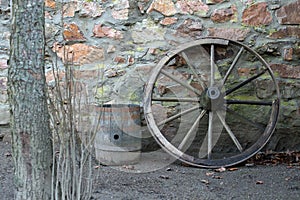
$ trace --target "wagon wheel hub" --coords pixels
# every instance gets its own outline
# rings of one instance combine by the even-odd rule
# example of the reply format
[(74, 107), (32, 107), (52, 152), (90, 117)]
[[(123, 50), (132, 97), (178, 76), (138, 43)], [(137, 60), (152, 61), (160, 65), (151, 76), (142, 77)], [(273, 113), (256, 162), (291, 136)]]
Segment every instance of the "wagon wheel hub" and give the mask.
[(220, 94), (220, 90), (216, 87), (209, 87), (207, 90), (207, 96), (212, 100), (218, 99), (219, 98), (221, 93)]
[(221, 109), (221, 108), (224, 104), (224, 98), (225, 94), (221, 92), (219, 88), (217, 87), (210, 87), (201, 95), (200, 96), (200, 102), (201, 108), (206, 110), (209, 111), (213, 111)]

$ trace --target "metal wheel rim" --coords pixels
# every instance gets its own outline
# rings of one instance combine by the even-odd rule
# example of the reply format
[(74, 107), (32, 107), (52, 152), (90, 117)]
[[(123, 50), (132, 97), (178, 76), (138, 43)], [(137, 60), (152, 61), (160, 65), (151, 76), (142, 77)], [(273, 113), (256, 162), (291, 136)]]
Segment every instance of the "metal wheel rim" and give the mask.
[[(144, 101), (144, 112), (148, 127), (151, 133), (156, 140), (161, 146), (164, 149), (170, 154), (174, 156), (178, 159), (184, 162), (193, 166), (200, 167), (204, 167), (213, 168), (223, 166), (231, 166), (242, 162), (246, 160), (255, 154), (264, 147), (274, 132), (279, 112), (279, 93), (279, 88), (273, 73), (267, 62), (263, 58), (250, 48), (243, 44), (235, 41), (219, 38), (206, 38), (181, 45), (175, 49), (168, 52), (165, 57), (163, 57), (153, 71), (150, 77), (146, 87)], [(201, 45), (211, 44), (216, 45), (227, 45), (230, 43), (234, 45), (240, 46), (255, 56), (262, 64), (266, 69), (275, 85), (276, 94), (277, 98), (275, 98), (272, 104), (272, 111), (270, 119), (263, 133), (257, 142), (255, 143), (249, 148), (237, 155), (227, 158), (214, 160), (206, 159), (199, 159), (189, 155), (179, 149), (170, 143), (164, 136), (159, 129), (156, 123), (153, 115), (152, 106), (152, 91), (157, 78), (162, 69), (168, 61), (174, 56), (186, 49)]]

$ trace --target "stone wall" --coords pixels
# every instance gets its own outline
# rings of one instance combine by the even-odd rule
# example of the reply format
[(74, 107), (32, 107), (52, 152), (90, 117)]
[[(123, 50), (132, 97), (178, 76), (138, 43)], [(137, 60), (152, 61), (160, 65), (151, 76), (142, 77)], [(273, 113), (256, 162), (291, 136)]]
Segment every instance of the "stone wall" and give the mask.
[[(46, 10), (47, 69), (46, 70), (47, 80), (50, 86), (54, 79), (52, 74), (53, 60), (59, 68), (63, 69), (63, 64), (71, 66), (74, 71), (74, 78), (80, 85), (81, 91), (93, 101), (133, 101), (141, 102), (142, 94), (142, 88), (151, 70), (167, 50), (182, 43), (206, 36), (218, 36), (240, 41), (256, 50), (271, 66), (277, 76), (282, 96), (282, 103), (280, 117), (276, 132), (268, 147), (275, 150), (300, 149), (300, 42), (300, 0), (142, 0), (87, 0), (61, 1), (45, 0)], [(9, 0), (0, 0), (0, 41), (0, 125), (7, 124), (9, 119), (7, 96), (7, 73), (9, 54), (9, 39), (10, 9)], [(64, 74), (62, 69), (60, 75)]]

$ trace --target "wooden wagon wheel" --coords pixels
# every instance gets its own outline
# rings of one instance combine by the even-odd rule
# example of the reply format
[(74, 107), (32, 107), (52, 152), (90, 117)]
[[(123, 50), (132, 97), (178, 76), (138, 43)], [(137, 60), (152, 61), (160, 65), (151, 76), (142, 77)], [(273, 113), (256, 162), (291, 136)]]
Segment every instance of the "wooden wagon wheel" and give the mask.
[(279, 89), (272, 71), (266, 61), (257, 53), (243, 44), (235, 41), (218, 38), (205, 38), (181, 45), (170, 51), (164, 56), (153, 70), (145, 89), (144, 104), (144, 112), (148, 127), (156, 141), (169, 153), (184, 162), (194, 166), (211, 168), (231, 166), (244, 161), (258, 152), (269, 140), (275, 128), (279, 111), (279, 100), (280, 96)]

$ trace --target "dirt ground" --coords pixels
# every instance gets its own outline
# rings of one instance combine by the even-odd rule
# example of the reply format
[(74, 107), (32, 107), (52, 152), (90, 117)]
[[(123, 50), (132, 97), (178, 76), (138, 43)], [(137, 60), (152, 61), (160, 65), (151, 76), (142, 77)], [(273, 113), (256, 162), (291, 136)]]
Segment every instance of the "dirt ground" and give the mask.
[[(146, 155), (142, 164), (115, 167), (101, 166), (95, 167), (96, 172), (94, 189), (92, 199), (98, 199), (102, 200), (111, 199), (117, 200), (136, 199), (145, 199), (149, 200), (153, 199), (198, 199), (202, 200), (217, 199), (262, 199), (266, 200), (285, 199), (296, 200), (300, 199), (300, 166), (299, 157), (294, 157), (294, 162), (284, 161), (283, 156), (277, 158), (265, 156), (259, 160), (254, 160), (231, 168), (223, 169), (202, 169), (185, 166), (178, 162), (168, 163), (168, 155), (160, 152), (161, 157), (154, 157), (150, 158)], [(13, 172), (13, 167), (9, 137), (0, 135), (0, 199), (7, 200), (14, 199)]]

